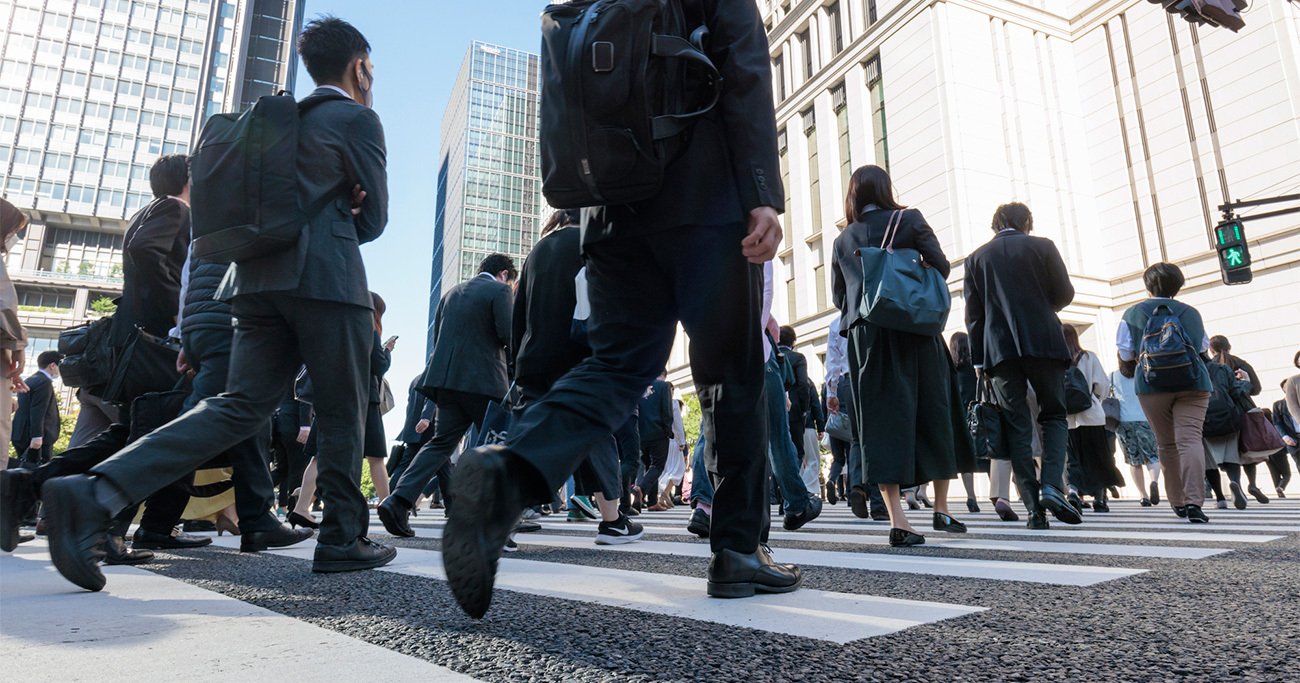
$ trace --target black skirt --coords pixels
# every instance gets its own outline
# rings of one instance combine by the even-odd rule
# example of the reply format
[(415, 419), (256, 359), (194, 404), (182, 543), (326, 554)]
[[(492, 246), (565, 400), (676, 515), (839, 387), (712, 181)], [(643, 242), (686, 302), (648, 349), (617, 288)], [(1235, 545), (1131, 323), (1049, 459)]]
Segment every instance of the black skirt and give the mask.
[(869, 323), (858, 323), (849, 332), (849, 357), (859, 438), (864, 464), (864, 476), (873, 483), (912, 486), (934, 481), (951, 479), (963, 472), (975, 472), (977, 468), (970, 441), (966, 436), (964, 410), (960, 403), (956, 370), (946, 345), (940, 336), (923, 336), (886, 329)]
[(369, 403), (367, 407), (367, 413), (363, 446), (364, 444), (363, 456), (369, 458), (384, 458), (388, 457), (387, 441), (380, 411), (379, 403)]

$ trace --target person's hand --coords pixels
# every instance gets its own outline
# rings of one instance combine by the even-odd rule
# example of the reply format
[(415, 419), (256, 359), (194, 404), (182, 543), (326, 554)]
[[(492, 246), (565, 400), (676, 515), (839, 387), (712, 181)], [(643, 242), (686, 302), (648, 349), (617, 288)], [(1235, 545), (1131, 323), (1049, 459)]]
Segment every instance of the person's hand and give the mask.
[(750, 263), (761, 264), (771, 261), (774, 257), (782, 239), (782, 231), (777, 212), (772, 207), (758, 207), (750, 211), (748, 223), (747, 235), (742, 241), (742, 253)]
[(821, 431), (817, 432), (817, 440), (819, 443), (825, 439), (825, 432)]
[(397, 338), (391, 338), (384, 344), (384, 348), (388, 350), (391, 353), (394, 349), (397, 342)]
[(1247, 380), (1248, 376), (1246, 372), (1241, 369), (1237, 369), (1234, 373), (1235, 378), (1239, 380)]
[(29, 446), (30, 450), (40, 450), (43, 446), (43, 437), (37, 437), (32, 439), (31, 440)]
[(1284, 444), (1291, 447), (1295, 447), (1297, 445), (1297, 441), (1293, 437), (1287, 436), (1283, 437)]
[[(23, 394), (29, 392), (29, 388), (21, 377), (16, 376), (9, 379), (12, 391), (16, 394)], [(17, 402), (13, 402), (11, 410), (16, 411), (17, 407)]]
[(836, 414), (840, 413), (840, 402), (838, 398), (833, 396), (827, 398), (827, 406), (830, 412)]
[(355, 216), (361, 212), (361, 207), (367, 194), (358, 183), (352, 190), (351, 205), (352, 205), (351, 212)]
[(6, 370), (6, 377), (20, 379), (20, 377), (25, 365), (25, 353), (23, 349), (18, 349), (11, 352), (9, 367)]
[(188, 373), (191, 367), (183, 347), (178, 354), (176, 366), (178, 373), (183, 374)]
[(431, 425), (431, 421), (427, 419), (422, 419), (417, 422), (415, 428), (416, 434), (423, 434)]
[(311, 426), (300, 427), (300, 429), (296, 441), (298, 443), (304, 445), (308, 442), (311, 431)]

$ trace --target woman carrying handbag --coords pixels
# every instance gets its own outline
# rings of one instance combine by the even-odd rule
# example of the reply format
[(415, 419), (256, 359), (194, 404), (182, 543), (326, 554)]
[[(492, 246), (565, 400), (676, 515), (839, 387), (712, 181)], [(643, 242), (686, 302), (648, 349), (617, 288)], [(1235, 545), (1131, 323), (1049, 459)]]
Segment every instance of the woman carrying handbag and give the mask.
[[(918, 286), (931, 288), (950, 274), (950, 264), (932, 230), (919, 211), (906, 209), (895, 201), (890, 177), (882, 168), (866, 165), (852, 174), (846, 201), (846, 218), (850, 224), (836, 240), (832, 267), (834, 300), (842, 315), (841, 331), (849, 338), (849, 372), (857, 414), (856, 425), (866, 467), (887, 503), (891, 526), (891, 546), (917, 546), (925, 541), (905, 516), (900, 489), (934, 481), (934, 530), (963, 534), (967, 528), (948, 513), (949, 482), (961, 472), (974, 472), (975, 464), (969, 439), (964, 436), (965, 422), (958, 400), (956, 372), (942, 334), (947, 312), (934, 316), (942, 301), (926, 299), (910, 311), (887, 291), (892, 285), (904, 290), (908, 285), (892, 278), (906, 277), (907, 259), (919, 259), (930, 273), (912, 269), (913, 285), (934, 273), (939, 277)], [(924, 299), (924, 292), (910, 301)]]

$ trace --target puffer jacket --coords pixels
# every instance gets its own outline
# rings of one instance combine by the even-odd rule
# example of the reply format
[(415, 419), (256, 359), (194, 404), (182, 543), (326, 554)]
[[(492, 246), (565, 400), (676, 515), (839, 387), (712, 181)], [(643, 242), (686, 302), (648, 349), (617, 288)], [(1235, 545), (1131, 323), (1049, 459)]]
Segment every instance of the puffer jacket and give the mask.
[(229, 264), (199, 261), (190, 263), (189, 279), (183, 311), (182, 333), (203, 329), (232, 329), (232, 308), (229, 303), (215, 298), (215, 294), (227, 271)]

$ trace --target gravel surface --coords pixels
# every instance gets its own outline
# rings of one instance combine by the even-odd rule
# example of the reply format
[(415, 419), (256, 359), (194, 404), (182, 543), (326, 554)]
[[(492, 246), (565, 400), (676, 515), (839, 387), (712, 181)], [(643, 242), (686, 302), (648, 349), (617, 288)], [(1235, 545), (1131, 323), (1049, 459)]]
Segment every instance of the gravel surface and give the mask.
[[(787, 547), (1141, 568), (1150, 572), (1089, 587), (1073, 587), (806, 566), (806, 588), (990, 607), (987, 611), (844, 645), (598, 605), (499, 591), (487, 619), (477, 623), (462, 615), (441, 581), (386, 572), (312, 576), (306, 561), (271, 554), (247, 555), (215, 548), (160, 556), (148, 569), (488, 681), (1158, 681), (1300, 681), (1300, 639), (1293, 635), (1300, 618), (1300, 534), (1266, 544), (1225, 544), (1208, 537), (1203, 545), (1232, 548), (1234, 552), (1201, 560), (1160, 560), (1130, 557), (926, 549), (892, 550), (876, 544), (848, 546), (784, 542)], [(510, 557), (702, 577), (706, 559), (588, 550), (529, 548)], [(402, 539), (400, 546), (437, 550), (437, 540)], [(574, 525), (573, 535), (590, 536), (595, 525)], [(653, 540), (692, 542), (664, 535)]]

